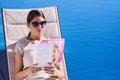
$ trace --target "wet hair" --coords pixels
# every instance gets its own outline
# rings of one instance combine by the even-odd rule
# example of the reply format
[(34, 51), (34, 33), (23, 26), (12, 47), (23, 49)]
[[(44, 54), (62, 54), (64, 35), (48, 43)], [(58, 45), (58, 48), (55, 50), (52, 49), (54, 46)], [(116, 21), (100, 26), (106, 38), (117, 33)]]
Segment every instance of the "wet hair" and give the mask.
[(44, 18), (45, 20), (45, 17), (42, 11), (36, 10), (31, 10), (28, 14), (27, 19), (27, 23), (30, 23), (36, 16), (40, 16)]

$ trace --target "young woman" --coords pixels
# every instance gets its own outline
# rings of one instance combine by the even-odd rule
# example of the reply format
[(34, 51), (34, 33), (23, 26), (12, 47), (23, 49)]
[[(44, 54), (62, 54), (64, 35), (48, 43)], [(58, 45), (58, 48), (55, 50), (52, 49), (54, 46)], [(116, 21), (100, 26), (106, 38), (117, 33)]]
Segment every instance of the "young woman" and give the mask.
[[(56, 68), (54, 65), (56, 60), (54, 58), (53, 63), (54, 64), (49, 64), (52, 66), (48, 68), (44, 68), (44, 71), (42, 68), (38, 67), (37, 66), (36, 68), (37, 64), (33, 64), (33, 60), (34, 48), (33, 50), (34, 45), (34, 41), (37, 40), (43, 40), (47, 39), (43, 36), (42, 32), (43, 34), (44, 27), (46, 27), (46, 22), (45, 17), (42, 11), (35, 10), (31, 10), (28, 14), (27, 19), (27, 26), (30, 30), (30, 32), (27, 37), (22, 39), (17, 42), (15, 49), (15, 79), (18, 80), (63, 80), (64, 76), (61, 65), (58, 65), (60, 66)], [(49, 75), (52, 74), (52, 76)]]

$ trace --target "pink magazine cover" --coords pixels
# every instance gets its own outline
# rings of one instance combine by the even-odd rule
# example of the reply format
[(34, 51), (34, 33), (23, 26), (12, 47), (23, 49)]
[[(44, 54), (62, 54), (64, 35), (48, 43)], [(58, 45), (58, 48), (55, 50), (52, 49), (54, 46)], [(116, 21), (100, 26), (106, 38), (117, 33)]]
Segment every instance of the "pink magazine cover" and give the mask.
[(64, 48), (65, 40), (66, 39), (63, 38), (59, 39), (48, 39), (41, 41), (47, 43), (52, 42), (56, 45), (58, 46), (59, 50), (58, 59), (58, 63), (61, 62), (63, 55)]

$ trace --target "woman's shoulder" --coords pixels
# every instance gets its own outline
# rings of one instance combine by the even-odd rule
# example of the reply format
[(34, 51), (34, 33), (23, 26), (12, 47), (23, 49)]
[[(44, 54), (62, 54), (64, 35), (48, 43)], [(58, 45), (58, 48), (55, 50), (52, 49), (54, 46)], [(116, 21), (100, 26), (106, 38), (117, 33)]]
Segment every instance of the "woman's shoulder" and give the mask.
[(23, 42), (21, 43), (25, 42), (29, 42), (30, 41), (26, 38), (21, 38), (23, 39), (18, 40), (18, 42)]
[(27, 38), (23, 38), (19, 40), (18, 39), (17, 44), (22, 45), (23, 45), (30, 42)]
[(15, 46), (15, 47), (14, 51), (22, 54), (23, 53), (23, 49), (28, 43), (28, 42), (26, 38), (21, 38), (23, 39), (18, 40)]

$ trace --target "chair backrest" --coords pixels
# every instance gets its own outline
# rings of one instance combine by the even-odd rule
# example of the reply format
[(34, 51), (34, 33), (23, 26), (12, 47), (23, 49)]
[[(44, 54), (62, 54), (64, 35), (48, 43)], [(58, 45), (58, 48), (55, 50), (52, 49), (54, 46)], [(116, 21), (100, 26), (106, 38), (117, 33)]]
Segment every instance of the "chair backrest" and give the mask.
[[(61, 38), (61, 33), (60, 29), (59, 20), (57, 8), (58, 7), (54, 6), (52, 7), (40, 8), (24, 9), (2, 9), (3, 17), (4, 26), (5, 38), (6, 44), (7, 54), (8, 64), (9, 72), (9, 76), (10, 80), (15, 80), (15, 70), (14, 72), (15, 66), (15, 60), (13, 52), (14, 49), (17, 41), (27, 36), (29, 32), (29, 30), (26, 25), (26, 19), (27, 15), (30, 10), (35, 9), (43, 11), (44, 14), (47, 21), (47, 24), (44, 32), (44, 36), (48, 38)], [(63, 58), (62, 63), (64, 68), (65, 78), (64, 80), (68, 80), (67, 72), (66, 67), (65, 58), (63, 55)]]

